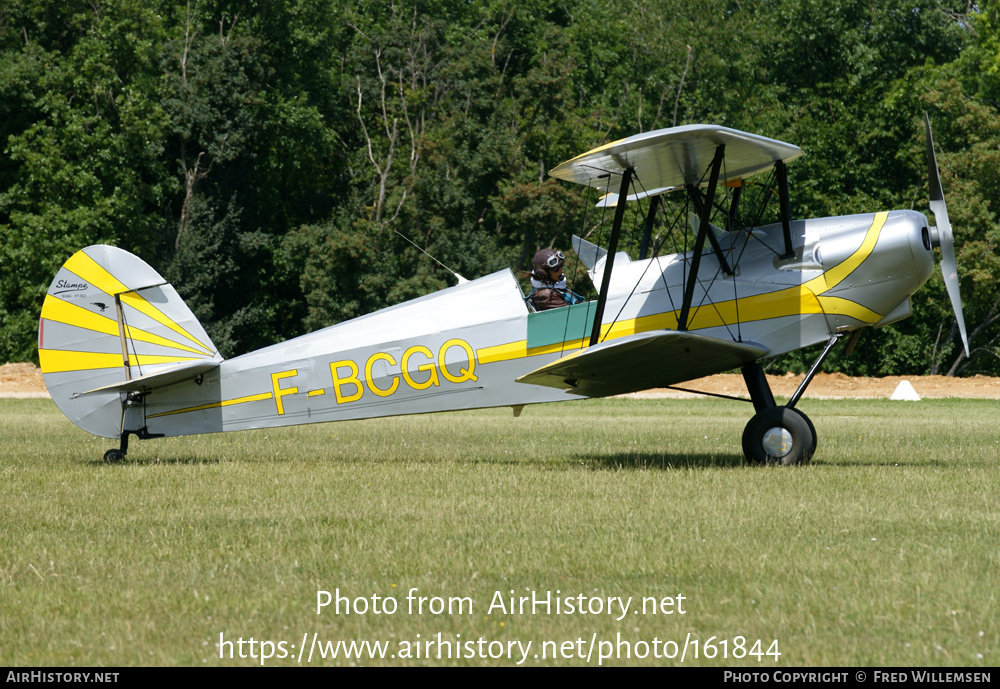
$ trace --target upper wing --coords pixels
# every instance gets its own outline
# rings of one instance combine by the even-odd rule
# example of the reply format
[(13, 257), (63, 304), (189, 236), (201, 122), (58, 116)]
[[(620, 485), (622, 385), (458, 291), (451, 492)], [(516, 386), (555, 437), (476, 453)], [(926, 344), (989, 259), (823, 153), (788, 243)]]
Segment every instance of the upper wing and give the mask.
[(518, 378), (518, 382), (561, 388), (578, 395), (602, 397), (658, 387), (663, 387), (740, 367), (767, 354), (768, 348), (754, 343), (730, 341), (683, 331), (655, 331), (636, 334), (608, 341), (569, 355)]
[[(601, 146), (557, 166), (550, 174), (556, 178), (590, 186), (609, 175), (621, 174), (625, 169), (633, 168), (643, 191), (630, 195), (628, 201), (653, 195), (691, 184), (701, 184), (718, 146), (725, 144), (725, 164), (720, 176), (720, 182), (742, 179), (772, 168), (778, 159), (788, 163), (804, 154), (801, 149), (791, 144), (719, 126), (698, 124), (646, 132)], [(602, 199), (601, 205), (617, 205), (617, 194), (612, 193)]]

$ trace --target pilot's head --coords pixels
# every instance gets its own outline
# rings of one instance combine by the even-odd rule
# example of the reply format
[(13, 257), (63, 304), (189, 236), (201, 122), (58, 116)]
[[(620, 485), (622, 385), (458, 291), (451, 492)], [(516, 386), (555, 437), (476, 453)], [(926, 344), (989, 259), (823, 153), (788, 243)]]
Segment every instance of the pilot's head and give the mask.
[(532, 275), (537, 281), (557, 283), (562, 277), (563, 267), (566, 258), (562, 252), (551, 249), (542, 249), (535, 254), (532, 262), (533, 268)]

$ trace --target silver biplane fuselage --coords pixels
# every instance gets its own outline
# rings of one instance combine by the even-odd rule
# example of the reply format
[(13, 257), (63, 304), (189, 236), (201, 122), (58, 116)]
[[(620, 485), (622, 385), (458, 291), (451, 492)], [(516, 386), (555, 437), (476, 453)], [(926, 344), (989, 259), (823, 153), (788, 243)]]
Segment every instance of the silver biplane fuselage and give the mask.
[[(675, 384), (735, 368), (757, 366), (757, 361), (870, 326), (879, 327), (910, 315), (909, 298), (928, 278), (934, 265), (927, 218), (913, 210), (794, 221), (717, 234), (717, 251), (702, 251), (698, 280), (691, 281), (692, 252), (635, 260), (616, 252), (605, 287), (610, 255), (577, 240), (577, 249), (595, 285), (606, 290), (599, 334), (593, 327), (598, 301), (536, 313), (529, 306), (509, 269), (225, 361), (171, 286), (139, 258), (113, 247), (91, 247), (76, 253), (56, 275), (43, 308), (39, 337), (40, 362), (52, 397), (71, 420), (96, 435), (123, 439), (119, 457), (126, 451), (128, 435), (148, 438), (441, 411), (521, 405), (603, 396)], [(793, 434), (766, 436), (758, 442), (791, 443)], [(683, 328), (678, 330), (685, 294), (693, 286)], [(730, 256), (735, 269), (724, 275), (719, 256)], [(761, 401), (747, 378), (758, 411), (774, 403)], [(788, 237), (793, 251), (780, 250)]]
[[(404, 414), (557, 401), (576, 396), (561, 390), (518, 383), (516, 379), (583, 347), (589, 334), (588, 304), (532, 314), (512, 273), (506, 270), (232, 359), (224, 360), (196, 377), (155, 389), (141, 404), (128, 407), (131, 429), (138, 432), (140, 420), (149, 434), (170, 436)], [(758, 346), (768, 356), (827, 341), (832, 334), (891, 322), (909, 315), (908, 297), (927, 280), (933, 266), (931, 250), (923, 244), (927, 223), (923, 215), (910, 211), (809, 220), (792, 223), (798, 241), (794, 258), (781, 261), (769, 247), (782, 229), (776, 224), (731, 237), (736, 253), (746, 247), (735, 282), (741, 297), (733, 300), (734, 280), (717, 280), (691, 319), (691, 332)], [(605, 343), (631, 334), (675, 328), (684, 282), (684, 255), (668, 255), (635, 262), (619, 252), (608, 299)], [(121, 432), (119, 388), (102, 394), (113, 413), (99, 415), (84, 427), (98, 435), (115, 439)], [(671, 363), (672, 376), (657, 383), (670, 385), (732, 368), (728, 363), (694, 370)], [(57, 401), (67, 410), (94, 406), (96, 394)], [(163, 346), (137, 343), (135, 359), (156, 356)], [(645, 360), (632, 362), (647, 378), (660, 363)], [(592, 271), (598, 283), (606, 260), (602, 258)], [(119, 382), (122, 368), (109, 372)]]

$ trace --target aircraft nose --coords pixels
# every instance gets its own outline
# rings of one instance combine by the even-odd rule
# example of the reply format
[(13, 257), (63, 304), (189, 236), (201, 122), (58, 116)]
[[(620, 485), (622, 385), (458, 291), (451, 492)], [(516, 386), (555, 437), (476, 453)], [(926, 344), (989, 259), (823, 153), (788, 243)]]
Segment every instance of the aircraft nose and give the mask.
[(879, 257), (873, 264), (874, 272), (884, 271), (880, 277), (882, 281), (895, 283), (896, 287), (890, 291), (894, 293), (893, 298), (911, 295), (925, 283), (933, 271), (934, 261), (932, 247), (933, 233), (924, 214), (913, 211), (897, 211), (889, 213), (879, 240), (881, 251), (876, 252)]
[[(921, 213), (910, 211), (894, 211), (881, 216), (853, 216), (824, 234), (820, 246), (828, 287), (826, 294), (863, 306), (867, 313), (859, 311), (843, 322), (834, 319), (833, 327), (856, 327), (858, 319), (870, 325), (887, 323), (910, 314), (906, 301), (931, 275), (934, 265), (927, 220)], [(840, 279), (831, 283), (831, 276)]]
[(930, 276), (934, 268), (933, 249), (933, 231), (924, 215), (914, 211), (905, 211), (899, 219), (900, 230), (907, 236), (913, 265), (914, 274), (917, 284), (914, 290), (924, 283)]

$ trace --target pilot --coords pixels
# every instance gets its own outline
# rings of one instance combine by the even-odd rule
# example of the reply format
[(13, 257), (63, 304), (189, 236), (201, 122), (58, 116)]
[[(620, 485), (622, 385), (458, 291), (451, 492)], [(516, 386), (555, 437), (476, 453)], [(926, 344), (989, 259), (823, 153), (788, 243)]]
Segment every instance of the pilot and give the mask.
[(531, 282), (533, 289), (528, 297), (537, 312), (584, 302), (584, 298), (568, 289), (563, 271), (565, 257), (563, 253), (552, 249), (543, 249), (535, 254), (532, 263)]

